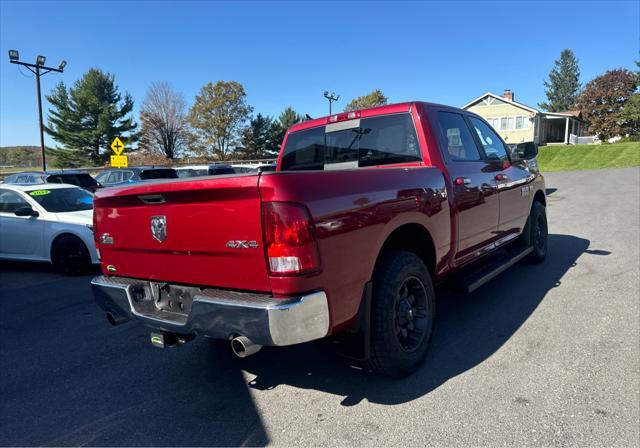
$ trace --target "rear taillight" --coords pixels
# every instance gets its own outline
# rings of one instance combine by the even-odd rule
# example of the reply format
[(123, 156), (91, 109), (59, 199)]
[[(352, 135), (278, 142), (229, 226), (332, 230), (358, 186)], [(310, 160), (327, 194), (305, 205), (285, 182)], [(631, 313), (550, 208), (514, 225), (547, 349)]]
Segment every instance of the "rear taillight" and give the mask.
[(301, 205), (289, 203), (268, 202), (263, 204), (263, 222), (265, 249), (270, 272), (275, 275), (292, 275), (306, 273), (318, 270), (320, 266), (318, 251), (313, 226), (306, 208)]

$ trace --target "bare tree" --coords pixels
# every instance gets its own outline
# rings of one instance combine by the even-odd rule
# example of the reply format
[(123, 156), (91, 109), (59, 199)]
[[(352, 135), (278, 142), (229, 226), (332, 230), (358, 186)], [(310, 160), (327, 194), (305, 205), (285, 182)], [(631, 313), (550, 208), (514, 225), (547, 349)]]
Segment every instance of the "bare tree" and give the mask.
[(183, 150), (189, 136), (189, 129), (186, 114), (186, 104), (182, 94), (174, 90), (168, 82), (153, 82), (141, 106), (141, 132), (140, 147), (151, 152), (164, 154), (167, 158), (172, 159)]

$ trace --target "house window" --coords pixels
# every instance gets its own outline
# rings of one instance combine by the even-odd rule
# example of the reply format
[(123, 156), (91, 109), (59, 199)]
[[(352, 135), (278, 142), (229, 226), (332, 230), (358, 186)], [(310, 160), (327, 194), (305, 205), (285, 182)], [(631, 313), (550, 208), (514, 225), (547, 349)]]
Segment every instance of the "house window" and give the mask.
[(514, 129), (514, 125), (515, 117), (502, 117), (500, 123), (500, 130), (509, 130)]
[(490, 126), (494, 129), (498, 129), (499, 127), (500, 122), (499, 118), (487, 118), (486, 120)]
[(516, 117), (516, 129), (528, 129), (529, 125), (529, 121), (528, 117), (524, 116), (520, 116)]

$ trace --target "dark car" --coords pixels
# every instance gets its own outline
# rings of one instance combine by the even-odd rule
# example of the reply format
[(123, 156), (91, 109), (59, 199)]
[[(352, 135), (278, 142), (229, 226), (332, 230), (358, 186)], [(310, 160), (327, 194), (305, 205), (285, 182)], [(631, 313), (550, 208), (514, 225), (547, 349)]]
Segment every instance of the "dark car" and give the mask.
[(212, 164), (208, 165), (193, 165), (177, 167), (176, 170), (180, 178), (194, 177), (216, 175), (231, 174), (235, 174), (238, 172), (231, 165), (221, 164)]
[(23, 185), (49, 183), (63, 183), (75, 185), (87, 190), (93, 193), (102, 186), (98, 181), (85, 172), (70, 170), (60, 171), (37, 171), (16, 173), (6, 177), (3, 183), (12, 184), (19, 184)]
[(136, 183), (147, 180), (160, 179), (175, 179), (179, 177), (173, 168), (161, 167), (129, 167), (131, 168), (119, 169), (112, 169), (106, 170), (97, 175), (96, 178), (103, 186), (112, 186), (127, 183)]

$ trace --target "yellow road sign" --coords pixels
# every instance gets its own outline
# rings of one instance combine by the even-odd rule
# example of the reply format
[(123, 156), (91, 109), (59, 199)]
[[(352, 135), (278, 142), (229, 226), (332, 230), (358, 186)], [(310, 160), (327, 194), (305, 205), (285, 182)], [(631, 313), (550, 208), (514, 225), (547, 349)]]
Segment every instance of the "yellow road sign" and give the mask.
[(125, 155), (111, 155), (111, 166), (115, 168), (124, 168), (128, 167), (128, 157)]
[(116, 153), (117, 156), (120, 156), (122, 152), (125, 148), (124, 145), (121, 140), (117, 137), (112, 141), (112, 142), (110, 146), (112, 150)]

